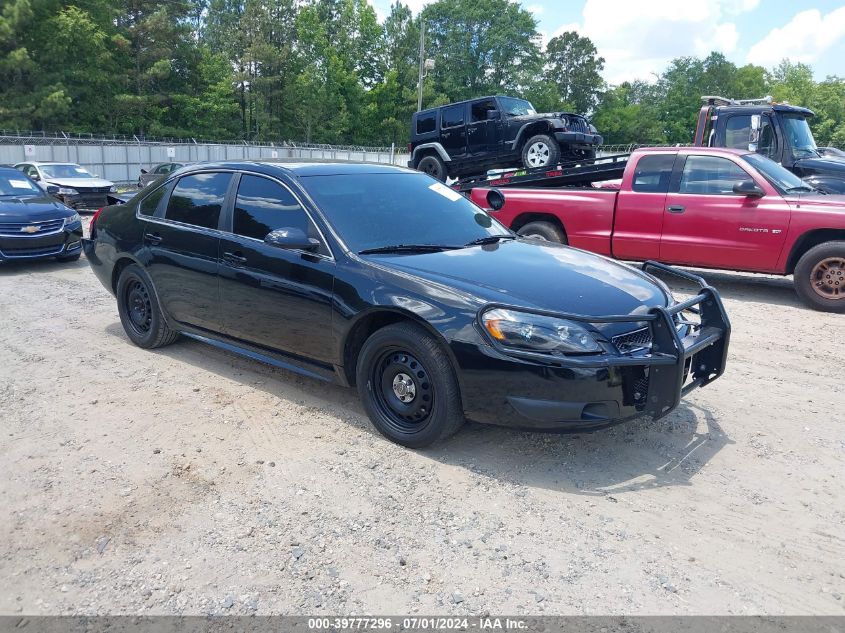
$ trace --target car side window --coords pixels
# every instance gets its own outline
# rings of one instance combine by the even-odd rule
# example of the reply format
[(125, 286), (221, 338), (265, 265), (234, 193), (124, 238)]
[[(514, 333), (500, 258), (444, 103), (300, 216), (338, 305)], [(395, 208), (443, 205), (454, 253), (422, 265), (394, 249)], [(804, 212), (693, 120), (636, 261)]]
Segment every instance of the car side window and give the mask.
[(489, 99), (473, 102), (471, 105), (470, 118), (471, 123), (487, 121), (487, 112), (498, 109), (497, 108), (495, 100)]
[(452, 106), (443, 108), (441, 116), (441, 128), (449, 128), (462, 126), (464, 123), (465, 104), (459, 104), (461, 105)]
[(751, 115), (734, 115), (729, 117), (726, 124), (725, 141), (725, 146), (729, 148), (748, 150), (751, 137)]
[(245, 174), (241, 178), (238, 188), (233, 217), (233, 232), (238, 235), (263, 241), (270, 232), (284, 228), (298, 228), (308, 236), (320, 240), (321, 244), (318, 253), (329, 255), (326, 245), (322, 243), (319, 232), (299, 202), (287, 188), (267, 178)]
[(632, 190), (636, 192), (651, 193), (664, 193), (668, 192), (676, 154), (658, 154), (645, 156), (638, 161), (634, 174), (632, 185)]
[(678, 193), (688, 194), (734, 195), (733, 188), (736, 183), (745, 180), (753, 180), (747, 172), (727, 158), (712, 156), (688, 156), (684, 165)]
[(418, 116), (416, 124), (416, 134), (424, 134), (432, 132), (436, 129), (436, 115), (435, 111), (430, 113)]
[(169, 164), (163, 164), (158, 166), (153, 173), (157, 174), (166, 174), (170, 172)]
[(25, 172), (29, 177), (33, 178), (38, 178), (39, 176), (38, 171), (36, 167), (32, 165), (27, 165), (24, 170), (24, 174)]
[(767, 114), (762, 117), (757, 151), (762, 154), (777, 161), (778, 153), (778, 145), (777, 136), (771, 119)]
[(211, 173), (191, 174), (180, 178), (172, 191), (165, 214), (166, 219), (204, 228), (216, 229), (218, 225), (220, 214), (231, 178), (231, 173)]
[(160, 187), (143, 198), (139, 206), (139, 214), (147, 216), (153, 216), (155, 213), (166, 191), (166, 187)]

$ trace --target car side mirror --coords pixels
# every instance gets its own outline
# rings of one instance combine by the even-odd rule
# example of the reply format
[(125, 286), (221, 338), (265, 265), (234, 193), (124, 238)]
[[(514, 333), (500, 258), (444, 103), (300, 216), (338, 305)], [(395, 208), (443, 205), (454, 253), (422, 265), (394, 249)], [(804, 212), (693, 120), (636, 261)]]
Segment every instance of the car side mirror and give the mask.
[(264, 242), (269, 245), (286, 250), (295, 250), (316, 251), (319, 247), (320, 243), (317, 239), (308, 237), (300, 228), (288, 227), (272, 231), (264, 238)]
[(487, 120), (498, 120), (500, 117), (500, 111), (498, 110), (492, 109), (494, 110), (487, 110)]
[(40, 181), (41, 179), (39, 175), (38, 174), (34, 174), (30, 176), (31, 179), (35, 181)]
[(496, 211), (500, 210), (505, 204), (505, 198), (501, 191), (495, 188), (493, 188), (488, 191), (486, 198), (488, 206), (493, 210)]
[(60, 187), (55, 185), (48, 185), (46, 188), (46, 193), (54, 196), (58, 194), (60, 189)]
[(762, 188), (757, 185), (754, 181), (749, 179), (750, 180), (743, 180), (735, 183), (733, 187), (733, 192), (739, 195), (743, 195), (747, 197), (762, 197), (765, 193)]
[(141, 174), (147, 174), (148, 172), (147, 170), (142, 168), (141, 171), (140, 169)]

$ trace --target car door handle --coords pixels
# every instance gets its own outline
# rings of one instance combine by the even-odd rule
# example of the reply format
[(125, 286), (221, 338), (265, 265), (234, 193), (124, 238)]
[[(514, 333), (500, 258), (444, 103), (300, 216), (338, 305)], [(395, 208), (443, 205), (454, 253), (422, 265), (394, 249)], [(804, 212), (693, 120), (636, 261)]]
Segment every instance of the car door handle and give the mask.
[(671, 213), (680, 214), (680, 213), (684, 213), (685, 209), (685, 207), (680, 205), (673, 205), (668, 207), (668, 211)]
[(162, 236), (158, 233), (145, 233), (143, 239), (151, 244), (156, 245), (160, 244), (163, 240)]
[(240, 252), (223, 252), (223, 258), (226, 262), (236, 266), (245, 264), (247, 262), (247, 258), (243, 256)]

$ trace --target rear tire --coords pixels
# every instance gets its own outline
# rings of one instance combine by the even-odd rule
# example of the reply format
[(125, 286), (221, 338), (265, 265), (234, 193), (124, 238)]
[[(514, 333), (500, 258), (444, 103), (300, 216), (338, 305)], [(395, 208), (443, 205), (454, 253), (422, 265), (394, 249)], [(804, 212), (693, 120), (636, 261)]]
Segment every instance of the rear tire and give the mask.
[(800, 259), (795, 268), (793, 281), (796, 292), (805, 304), (817, 310), (836, 313), (845, 313), (845, 241), (833, 241), (820, 244), (808, 250)]
[(426, 173), (441, 182), (445, 182), (447, 177), (447, 173), (445, 164), (439, 156), (433, 155), (427, 155), (420, 160), (417, 166), (417, 170)]
[(172, 344), (178, 337), (178, 333), (168, 327), (160, 307), (151, 282), (141, 267), (133, 263), (122, 270), (117, 283), (116, 293), (119, 313), (122, 325), (127, 335), (134, 344), (145, 349), (152, 349)]
[(561, 150), (557, 142), (553, 137), (543, 134), (531, 137), (524, 145), (522, 151), (522, 160), (523, 166), (527, 169), (531, 169), (558, 165), (560, 161)]
[(561, 229), (550, 222), (542, 221), (535, 221), (526, 224), (517, 231), (517, 234), (526, 238), (559, 243), (564, 244), (568, 244), (567, 238)]
[(452, 366), (438, 341), (422, 327), (412, 323), (405, 322), (389, 325), (377, 331), (364, 343), (357, 361), (356, 380), (359, 395), (368, 416), (377, 430), (391, 441), (410, 448), (422, 448), (454, 434), (464, 422), (459, 386)]

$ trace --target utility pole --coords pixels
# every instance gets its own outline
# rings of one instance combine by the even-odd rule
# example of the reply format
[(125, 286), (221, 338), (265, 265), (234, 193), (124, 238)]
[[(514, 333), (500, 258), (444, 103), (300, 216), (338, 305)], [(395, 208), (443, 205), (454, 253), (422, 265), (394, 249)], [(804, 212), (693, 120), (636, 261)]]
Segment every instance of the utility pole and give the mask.
[(425, 23), (420, 15), (420, 49), (419, 68), (418, 91), (418, 107), (417, 111), (421, 111), (422, 107), (424, 73), (425, 67), (425, 59), (424, 55), (425, 51)]

